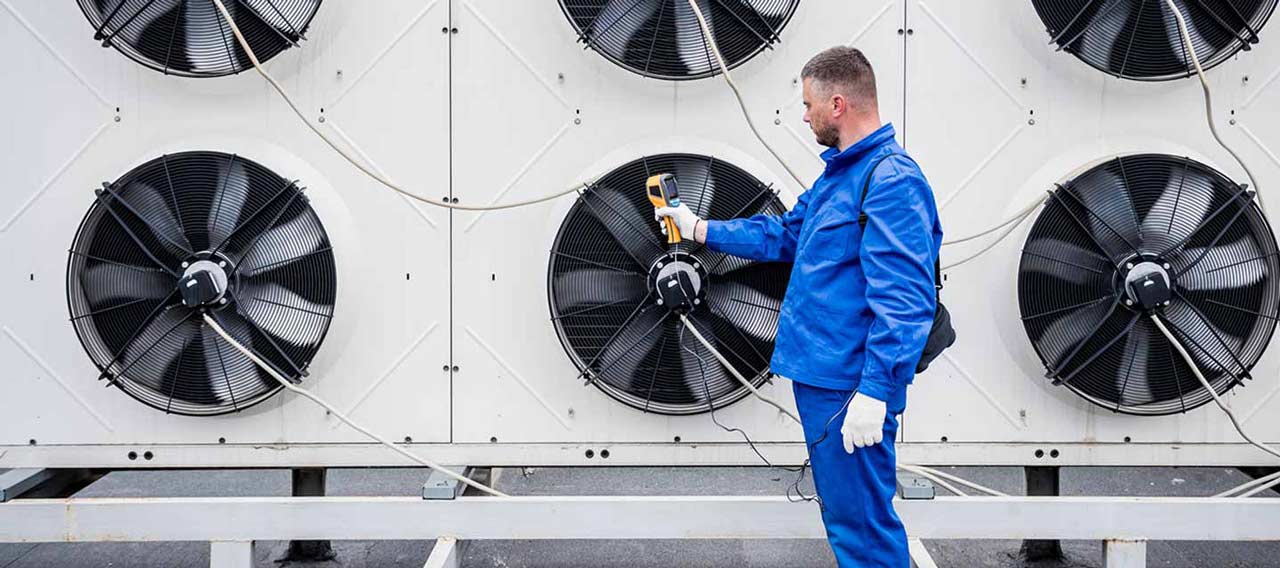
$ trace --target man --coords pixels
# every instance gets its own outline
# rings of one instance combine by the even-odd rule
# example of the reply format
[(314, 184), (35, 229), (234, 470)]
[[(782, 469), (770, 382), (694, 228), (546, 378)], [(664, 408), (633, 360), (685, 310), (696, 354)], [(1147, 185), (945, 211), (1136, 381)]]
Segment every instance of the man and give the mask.
[(932, 190), (919, 168), (896, 142), (893, 125), (880, 123), (873, 67), (858, 49), (837, 46), (815, 56), (802, 70), (805, 117), (820, 144), (830, 148), (821, 155), (826, 164), (823, 174), (787, 214), (725, 221), (703, 221), (686, 207), (657, 209), (656, 217), (673, 217), (683, 235), (720, 252), (761, 261), (794, 262), (782, 307), (771, 366), (774, 373), (792, 380), (830, 544), (841, 567), (905, 567), (910, 565), (904, 528), (892, 505), (896, 487), (894, 439), (915, 369), (932, 324), (936, 301), (934, 267), (943, 237)]

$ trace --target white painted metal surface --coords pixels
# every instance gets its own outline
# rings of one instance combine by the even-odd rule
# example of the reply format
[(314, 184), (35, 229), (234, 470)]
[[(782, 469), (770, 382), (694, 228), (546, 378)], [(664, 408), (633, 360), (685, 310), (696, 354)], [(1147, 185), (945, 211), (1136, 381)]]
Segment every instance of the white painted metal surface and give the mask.
[[(429, 501), (414, 497), (273, 497), (20, 500), (0, 505), (0, 542), (339, 540), (431, 540), (443, 535), (462, 540), (511, 539), (661, 539), (686, 538), (755, 539), (826, 538), (815, 503), (791, 503), (781, 496), (572, 497), (542, 496), (508, 498), (464, 497), (451, 501)], [(913, 539), (1011, 539), (1259, 541), (1280, 539), (1280, 505), (1270, 499), (1110, 497), (942, 497), (927, 501), (899, 501), (895, 506)]]
[(456, 538), (450, 537), (442, 537), (437, 539), (435, 544), (423, 568), (459, 568), (460, 564), (460, 544)]
[(254, 548), (254, 541), (212, 541), (210, 545), (210, 568), (243, 568), (252, 567), (254, 560), (253, 556)]
[[(548, 320), (545, 279), (548, 247), (570, 203), (566, 200), (518, 211), (452, 214), (404, 199), (366, 180), (311, 137), (255, 75), (191, 81), (161, 76), (99, 46), (73, 2), (0, 0), (0, 41), (8, 82), (0, 125), (0, 168), (11, 173), (0, 199), (0, 354), (7, 395), (0, 399), (0, 467), (124, 467), (404, 465), (383, 449), (373, 448), (304, 401), (282, 395), (241, 414), (202, 419), (163, 415), (101, 384), (65, 318), (65, 253), (96, 186), (163, 152), (206, 148), (239, 153), (302, 182), (334, 241), (340, 272), (337, 317), (306, 384), (389, 438), (406, 438), (439, 461), (486, 465), (755, 464), (754, 454), (703, 416), (673, 418), (639, 413), (578, 382)], [(323, 125), (387, 175), (434, 198), (451, 194), (469, 205), (541, 195), (652, 152), (713, 153), (782, 188), (789, 204), (798, 192), (751, 138), (720, 80), (674, 83), (640, 78), (583, 49), (555, 3), (488, 0), (380, 0), (375, 9), (351, 0), (326, 1), (304, 44), (267, 64)], [(815, 148), (800, 117), (798, 69), (813, 52), (841, 42), (863, 47), (878, 67), (883, 109), (934, 182), (948, 231), (969, 234), (1090, 161), (1118, 152), (1155, 150), (1187, 154), (1240, 176), (1212, 145), (1198, 115), (1199, 94), (1190, 81), (1139, 85), (1106, 78), (1050, 46), (1028, 1), (804, 0), (778, 46), (737, 69), (753, 114), (791, 162), (809, 176), (820, 171)], [(1267, 465), (1266, 456), (1240, 445), (1225, 418), (1209, 406), (1175, 418), (1135, 418), (1110, 414), (1047, 384), (1017, 320), (1014, 281), (1020, 233), (980, 261), (951, 272), (945, 294), (961, 334), (957, 347), (914, 385), (901, 433), (901, 461), (917, 463), (1064, 465)], [(1212, 71), (1230, 137), (1247, 147), (1265, 190), (1280, 179), (1280, 106), (1272, 104), (1280, 69), (1274, 22), (1255, 49)], [(1270, 350), (1248, 387), (1227, 398), (1263, 439), (1280, 440), (1280, 355)], [(721, 420), (746, 429), (783, 463), (800, 462), (799, 431), (750, 399), (721, 412)], [(786, 400), (788, 385), (781, 381), (766, 390)]]
[(1146, 557), (1147, 545), (1146, 541), (1136, 540), (1105, 540), (1103, 550), (1103, 568), (1143, 568), (1147, 566)]

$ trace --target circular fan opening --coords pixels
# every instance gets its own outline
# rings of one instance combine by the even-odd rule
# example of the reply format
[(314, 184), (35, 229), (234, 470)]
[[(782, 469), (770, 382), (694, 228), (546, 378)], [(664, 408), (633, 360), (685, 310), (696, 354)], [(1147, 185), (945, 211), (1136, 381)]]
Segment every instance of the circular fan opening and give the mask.
[[(252, 67), (252, 63), (242, 49), (212, 0), (77, 0), (95, 31), (95, 39), (119, 51), (142, 65), (167, 74), (189, 77), (216, 77), (235, 74)], [(265, 62), (305, 39), (305, 33), (323, 0), (223, 0), (224, 4), (256, 55)]]
[(336, 293), (336, 271), (329, 238), (299, 185), (239, 156), (213, 152), (190, 152), (164, 156), (139, 167), (113, 183), (104, 183), (77, 232), (69, 254), (67, 288), (70, 317), (80, 341), (104, 380), (151, 407), (179, 415), (214, 415), (242, 410), (261, 402), (282, 388), (276, 381), (216, 335), (201, 318), (207, 313), (240, 342), (289, 379), (300, 380), (322, 343), (332, 318)]
[(1261, 356), (1274, 331), (1280, 303), (1275, 277), (1279, 269), (1275, 237), (1248, 190), (1206, 165), (1181, 157), (1152, 154), (1120, 157), (1097, 166), (1056, 189), (1030, 231), (1021, 259), (1018, 294), (1024, 327), (1050, 378), (1091, 402), (1117, 412), (1141, 415), (1161, 415), (1187, 411), (1212, 400), (1210, 395), (1146, 314), (1160, 314), (1220, 395), (1241, 382)]
[[(692, 10), (685, 0), (559, 0), (562, 9), (584, 44), (620, 66), (647, 77), (672, 80), (690, 80), (712, 76), (719, 69)], [(736, 67), (779, 41), (779, 35), (797, 8), (800, 0), (701, 0), (699, 4), (718, 45), (730, 68)]]
[[(1031, 0), (1046, 28), (1053, 44), (1103, 72), (1122, 78), (1145, 81), (1160, 81), (1188, 77), (1195, 71), (1173, 14), (1163, 0)], [(1186, 20), (1196, 53), (1206, 69), (1216, 66), (1242, 50), (1248, 50), (1259, 41), (1259, 33), (1276, 8), (1277, 0), (1174, 0)]]
[(701, 245), (681, 244), (670, 250), (653, 219), (653, 208), (646, 196), (646, 181), (651, 174), (674, 173), (682, 200), (703, 218), (728, 219), (786, 212), (773, 189), (737, 167), (704, 155), (667, 154), (643, 158), (618, 168), (587, 189), (570, 210), (555, 239), (550, 260), (548, 289), (551, 315), (561, 343), (585, 379), (624, 404), (649, 412), (676, 415), (704, 412), (733, 403), (749, 393), (683, 325), (678, 315), (658, 303), (652, 275), (671, 265), (682, 265), (697, 275), (701, 301), (688, 315), (696, 327), (742, 375), (759, 387), (767, 379), (777, 320), (790, 272), (791, 264), (754, 262), (714, 252)]

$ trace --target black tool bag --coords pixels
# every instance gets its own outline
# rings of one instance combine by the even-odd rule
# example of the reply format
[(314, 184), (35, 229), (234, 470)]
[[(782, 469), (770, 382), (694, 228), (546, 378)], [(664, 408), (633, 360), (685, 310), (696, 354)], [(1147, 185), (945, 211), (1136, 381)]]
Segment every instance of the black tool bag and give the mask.
[[(951, 323), (951, 316), (941, 300), (940, 293), (943, 287), (940, 263), (935, 260), (935, 288), (937, 296), (936, 307), (933, 323), (922, 353), (916, 365), (916, 374), (924, 372), (935, 359), (956, 341), (956, 333)], [(868, 219), (867, 215), (861, 211), (871, 184), (873, 175), (882, 162), (890, 157), (897, 155), (913, 161), (910, 157), (903, 154), (889, 154), (881, 158), (871, 166), (862, 190), (859, 205), (860, 212), (859, 219), (860, 228), (865, 229)]]

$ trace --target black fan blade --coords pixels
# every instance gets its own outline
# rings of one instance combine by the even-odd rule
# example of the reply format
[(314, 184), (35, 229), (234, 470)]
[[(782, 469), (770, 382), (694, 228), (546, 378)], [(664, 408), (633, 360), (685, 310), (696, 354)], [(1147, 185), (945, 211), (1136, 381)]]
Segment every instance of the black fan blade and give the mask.
[(1139, 406), (1157, 401), (1156, 396), (1152, 391), (1147, 365), (1150, 360), (1149, 355), (1153, 347), (1153, 337), (1151, 327), (1146, 318), (1142, 318), (1122, 341), (1123, 352), (1116, 367), (1115, 382), (1116, 396), (1104, 399), (1118, 401), (1120, 405)]
[(250, 194), (250, 181), (245, 170), (245, 164), (235, 156), (231, 156), (228, 162), (219, 167), (218, 182), (211, 204), (205, 229), (210, 238), (210, 242), (221, 243), (239, 226), (242, 213)]
[(1183, 302), (1176, 302), (1164, 309), (1164, 319), (1183, 340), (1183, 345), (1196, 361), (1199, 368), (1211, 381), (1225, 372), (1235, 376), (1247, 373), (1247, 369), (1237, 356), (1243, 346), (1242, 338), (1214, 325), (1193, 306)]
[(556, 275), (552, 284), (554, 290), (560, 291), (567, 302), (559, 307), (561, 317), (601, 306), (623, 304), (633, 305), (648, 292), (644, 275), (601, 269), (578, 269)]
[(176, 257), (181, 258), (190, 254), (193, 248), (185, 233), (177, 206), (170, 194), (142, 181), (131, 182), (119, 195), (129, 204), (126, 210), (136, 212), (145, 222), (146, 226), (163, 248)]
[(650, 58), (654, 35), (659, 32), (658, 12), (660, 8), (665, 10), (664, 3), (650, 0), (608, 0), (584, 31), (585, 40), (591, 45), (597, 45), (609, 52), (621, 50), (623, 61), (634, 66), (638, 63), (642, 69)]
[(206, 368), (202, 342), (201, 343), (198, 330), (193, 337), (186, 338), (182, 347), (176, 356), (162, 372), (160, 384), (156, 390), (158, 395), (165, 399), (163, 409), (167, 412), (172, 411), (174, 402), (178, 401), (180, 407), (187, 405), (202, 405), (217, 399), (206, 380), (191, 380), (191, 377), (210, 377), (210, 370)]
[(189, 314), (181, 310), (164, 310), (147, 322), (135, 336), (124, 348), (114, 365), (106, 370), (118, 378), (126, 377), (135, 382), (148, 385), (155, 385), (156, 372), (167, 368), (171, 362), (177, 358), (187, 339), (193, 335), (195, 327)]
[(712, 304), (708, 310), (701, 310), (693, 313), (691, 318), (700, 329), (706, 328), (711, 331), (711, 335), (703, 334), (710, 340), (717, 344), (720, 351), (734, 366), (740, 372), (749, 379), (754, 374), (753, 369), (767, 368), (773, 347), (773, 330), (758, 329), (762, 326), (743, 325), (754, 322), (735, 322), (734, 312), (727, 312)]
[(242, 272), (253, 273), (260, 271), (264, 268), (283, 264), (294, 258), (305, 257), (329, 245), (324, 234), (315, 228), (319, 226), (315, 217), (309, 214), (302, 214), (306, 209), (300, 207), (295, 211), (298, 215), (258, 235), (246, 235), (243, 240), (238, 236), (233, 241), (244, 241), (249, 248), (239, 260), (238, 267)]
[[(241, 313), (252, 321), (262, 331), (296, 346), (317, 346), (327, 330), (327, 320), (332, 319), (332, 304), (315, 304), (293, 291), (278, 284), (270, 283), (265, 284), (246, 282), (241, 288), (238, 298)], [(286, 317), (282, 316), (281, 309), (295, 312)]]
[(636, 199), (629, 198), (619, 190), (597, 186), (584, 194), (582, 198), (595, 217), (614, 239), (615, 243), (623, 249), (639, 264), (642, 269), (647, 270), (652, 261), (665, 254), (665, 248), (659, 244), (657, 226), (653, 219), (653, 208), (646, 205), (643, 209)]
[[(1087, 225), (1091, 234), (1104, 245), (1112, 258), (1119, 258), (1136, 253), (1141, 238), (1136, 210), (1129, 193), (1130, 181), (1123, 170), (1123, 162), (1117, 160), (1105, 168), (1095, 169), (1073, 181), (1067, 191), (1069, 195), (1064, 201), (1068, 203), (1068, 207), (1078, 207), (1077, 214)], [(1123, 187), (1127, 191), (1116, 191)]]
[(157, 269), (137, 268), (108, 263), (99, 263), (85, 269), (81, 274), (81, 286), (91, 309), (97, 310), (139, 299), (162, 299), (173, 291), (175, 284), (173, 278), (166, 273)]
[(615, 335), (594, 358), (595, 362), (591, 367), (600, 375), (611, 377), (622, 377), (622, 384), (628, 384), (635, 380), (644, 360), (643, 355), (654, 349), (662, 336), (662, 325), (670, 314), (665, 310), (652, 308), (641, 312)]
[(1151, 250), (1166, 250), (1186, 241), (1212, 211), (1214, 204), (1214, 192), (1202, 190), (1213, 187), (1212, 181), (1204, 172), (1189, 169), (1184, 159), (1184, 163), (1172, 167), (1163, 191), (1146, 212), (1141, 227), (1144, 245)]
[[(721, 49), (723, 56), (729, 61), (741, 61), (750, 57), (764, 45), (769, 45), (775, 40), (776, 30), (781, 28), (786, 18), (786, 4), (767, 0), (718, 0), (708, 4), (700, 3)], [(755, 41), (724, 41), (725, 36), (748, 38)]]
[(710, 165), (715, 159), (710, 157), (708, 162), (700, 162), (689, 160), (682, 160), (676, 163), (674, 175), (681, 192), (681, 202), (688, 206), (699, 216), (703, 218), (709, 218), (710, 205), (716, 194), (714, 181), (712, 178)]

